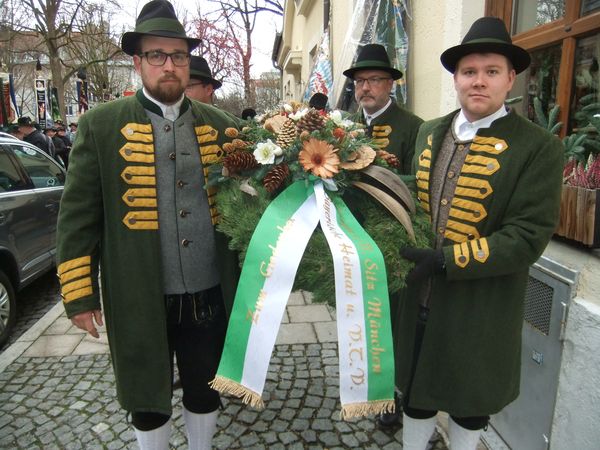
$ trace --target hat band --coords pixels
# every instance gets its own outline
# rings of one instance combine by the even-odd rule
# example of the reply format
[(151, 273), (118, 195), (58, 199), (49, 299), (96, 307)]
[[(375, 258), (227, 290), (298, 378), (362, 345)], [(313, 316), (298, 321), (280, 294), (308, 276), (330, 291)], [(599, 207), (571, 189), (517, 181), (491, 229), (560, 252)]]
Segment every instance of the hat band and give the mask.
[(377, 60), (361, 60), (356, 63), (356, 66), (377, 66), (389, 68), (393, 68), (389, 65), (390, 64), (383, 61)]
[(150, 19), (143, 22), (136, 26), (135, 33), (150, 33), (160, 31), (167, 31), (172, 32), (183, 35), (182, 38), (188, 38), (185, 35), (185, 31), (181, 24), (175, 19), (156, 18), (154, 19)]
[(483, 43), (499, 43), (508, 45), (512, 45), (512, 42), (500, 39), (492, 38), (478, 38), (480, 39), (475, 39), (465, 42), (462, 43), (462, 45), (470, 44)]

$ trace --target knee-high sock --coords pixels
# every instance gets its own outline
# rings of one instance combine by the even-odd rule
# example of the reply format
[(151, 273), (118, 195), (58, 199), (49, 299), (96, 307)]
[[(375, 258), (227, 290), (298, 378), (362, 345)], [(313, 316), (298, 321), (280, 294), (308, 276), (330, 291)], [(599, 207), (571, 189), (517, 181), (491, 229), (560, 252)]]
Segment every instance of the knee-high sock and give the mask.
[(134, 427), (136, 437), (139, 446), (141, 450), (169, 450), (169, 442), (171, 426), (171, 419), (158, 428), (148, 431), (141, 431)]
[(451, 418), (449, 418), (449, 430), (450, 450), (475, 450), (480, 438), (482, 430), (470, 430), (460, 426)]
[(184, 407), (183, 411), (183, 415), (187, 434), (189, 450), (211, 450), (212, 446), (212, 439), (215, 432), (218, 413), (218, 410), (204, 414), (200, 414), (192, 413)]
[(437, 419), (436, 416), (426, 419), (415, 419), (403, 414), (403, 445), (402, 443), (403, 450), (425, 450), (428, 442), (434, 431)]

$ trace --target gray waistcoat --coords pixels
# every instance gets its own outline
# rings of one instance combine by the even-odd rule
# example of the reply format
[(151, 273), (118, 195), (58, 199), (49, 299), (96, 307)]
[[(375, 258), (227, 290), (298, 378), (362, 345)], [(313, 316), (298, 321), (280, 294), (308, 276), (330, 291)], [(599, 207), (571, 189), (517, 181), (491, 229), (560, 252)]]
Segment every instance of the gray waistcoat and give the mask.
[(147, 110), (153, 128), (155, 148), (159, 230), (161, 245), (165, 294), (192, 293), (213, 287), (219, 283), (219, 275), (216, 265), (216, 252), (213, 226), (211, 221), (198, 143), (194, 128), (192, 111), (189, 109), (174, 122)]

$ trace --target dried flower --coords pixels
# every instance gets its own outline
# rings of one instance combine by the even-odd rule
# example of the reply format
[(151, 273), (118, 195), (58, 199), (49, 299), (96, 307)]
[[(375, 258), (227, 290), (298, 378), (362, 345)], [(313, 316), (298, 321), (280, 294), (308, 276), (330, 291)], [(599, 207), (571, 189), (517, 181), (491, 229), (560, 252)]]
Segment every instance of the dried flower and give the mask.
[(232, 144), (235, 148), (240, 150), (245, 149), (248, 145), (247, 143), (240, 139), (233, 139)]
[(341, 163), (340, 168), (347, 170), (359, 170), (364, 168), (370, 165), (374, 160), (376, 156), (376, 152), (370, 146), (363, 145), (349, 156), (347, 161)]
[(336, 153), (337, 151), (332, 145), (320, 140), (311, 138), (304, 142), (303, 148), (298, 155), (298, 160), (306, 172), (310, 171), (315, 175), (322, 178), (330, 178), (339, 172), (340, 159)]
[(283, 153), (282, 149), (274, 143), (269, 139), (265, 142), (262, 142), (257, 144), (255, 149), (253, 153), (257, 161), (261, 164), (273, 164), (275, 160), (275, 156), (279, 156)]

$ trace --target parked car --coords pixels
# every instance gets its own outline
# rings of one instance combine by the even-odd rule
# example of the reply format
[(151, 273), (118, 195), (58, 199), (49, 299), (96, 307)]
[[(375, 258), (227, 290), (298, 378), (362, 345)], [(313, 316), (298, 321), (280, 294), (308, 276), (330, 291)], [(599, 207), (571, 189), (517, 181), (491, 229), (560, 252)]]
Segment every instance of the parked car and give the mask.
[(43, 274), (54, 268), (56, 249), (56, 226), (60, 200), (63, 192), (66, 173), (64, 168), (37, 147), (12, 137), (0, 136), (0, 348), (7, 340), (16, 321), (16, 293)]

